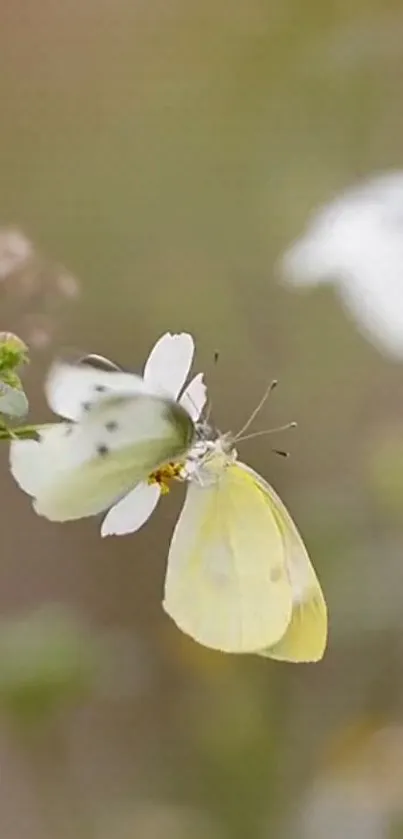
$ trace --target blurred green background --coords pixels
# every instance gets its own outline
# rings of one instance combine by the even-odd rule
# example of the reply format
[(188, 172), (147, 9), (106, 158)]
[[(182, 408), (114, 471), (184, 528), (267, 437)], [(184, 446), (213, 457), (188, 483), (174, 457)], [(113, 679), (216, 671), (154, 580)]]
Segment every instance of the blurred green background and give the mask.
[(203, 0), (33, 0), (0, 6), (0, 226), (22, 230), (36, 251), (25, 270), (1, 273), (2, 328), (15, 329), (33, 343), (32, 364), (24, 379), (35, 421), (49, 416), (42, 393), (43, 374), (53, 355), (65, 347), (101, 353), (138, 370), (155, 340), (165, 331), (192, 331), (198, 344), (196, 368), (206, 372), (218, 427), (238, 429), (274, 375), (281, 383), (261, 420), (262, 427), (295, 419), (300, 427), (281, 441), (293, 454), (287, 462), (274, 457), (265, 438), (245, 443), (240, 455), (275, 485), (299, 524), (324, 587), (330, 611), (330, 646), (322, 664), (299, 666), (212, 654), (183, 637), (163, 613), (160, 604), (169, 538), (181, 504), (180, 488), (165, 499), (150, 523), (138, 535), (101, 541), (96, 520), (57, 526), (38, 518), (8, 474), (6, 443), (1, 450), (0, 683), (0, 836), (8, 839), (395, 839), (403, 835), (403, 371), (362, 339), (328, 288), (301, 297), (278, 284), (275, 266), (284, 248), (301, 232), (309, 211), (361, 176), (403, 165), (403, 6), (378, 0), (336, 0), (331, 5), (312, 0)]

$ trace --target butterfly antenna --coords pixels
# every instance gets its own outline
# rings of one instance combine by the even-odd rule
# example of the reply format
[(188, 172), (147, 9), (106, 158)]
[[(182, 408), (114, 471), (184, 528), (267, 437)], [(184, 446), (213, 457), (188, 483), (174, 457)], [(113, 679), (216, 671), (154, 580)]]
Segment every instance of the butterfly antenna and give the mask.
[[(239, 436), (235, 438), (237, 442), (244, 441), (271, 434), (278, 433), (292, 429), (297, 427), (297, 422), (291, 422), (271, 429), (267, 429), (251, 433), (252, 434)], [(284, 452), (277, 452), (284, 455)]]
[(244, 425), (237, 433), (234, 439), (238, 441), (242, 439), (247, 439), (242, 436), (247, 429), (249, 428), (264, 405), (269, 396), (273, 389), (277, 386), (278, 382), (274, 378), (267, 388), (258, 404)]
[(289, 456), (289, 452), (284, 450), (272, 449), (272, 452), (284, 458), (288, 458)]
[(197, 410), (197, 407), (195, 402), (193, 398), (187, 393), (186, 394), (186, 399), (188, 399), (194, 409)]
[[(212, 410), (212, 401), (210, 398), (209, 400), (205, 417), (205, 423), (208, 425), (211, 416)], [(215, 350), (213, 356), (213, 363), (215, 367), (217, 365), (219, 360), (220, 354), (218, 350)]]

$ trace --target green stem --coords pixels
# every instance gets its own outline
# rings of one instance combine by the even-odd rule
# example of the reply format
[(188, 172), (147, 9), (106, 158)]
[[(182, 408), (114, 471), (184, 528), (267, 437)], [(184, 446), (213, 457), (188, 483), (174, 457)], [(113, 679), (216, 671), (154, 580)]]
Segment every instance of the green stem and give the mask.
[(43, 426), (41, 425), (28, 425), (10, 429), (6, 425), (2, 424), (0, 426), (0, 440), (29, 439), (39, 440), (39, 432)]

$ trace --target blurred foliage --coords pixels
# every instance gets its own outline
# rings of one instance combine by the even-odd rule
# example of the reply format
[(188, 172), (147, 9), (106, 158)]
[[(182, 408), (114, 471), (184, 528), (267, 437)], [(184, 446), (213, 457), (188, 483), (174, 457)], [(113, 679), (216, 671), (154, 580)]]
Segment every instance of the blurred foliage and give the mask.
[(25, 415), (28, 411), (28, 401), (24, 393), (21, 381), (16, 371), (20, 366), (28, 362), (28, 349), (24, 342), (17, 336), (10, 333), (0, 333), (0, 414), (10, 417), (20, 417)]
[[(7, 417), (16, 417), (20, 418), (26, 415), (28, 411), (28, 400), (18, 381), (18, 386), (14, 387), (4, 382), (0, 382), (0, 414)], [(13, 376), (14, 382), (16, 377)]]
[(0, 708), (15, 720), (17, 725), (29, 725), (41, 723), (66, 705), (75, 704), (89, 695), (94, 679), (97, 652), (95, 643), (72, 618), (62, 610), (50, 606), (41, 608), (33, 614), (3, 622), (0, 626)]

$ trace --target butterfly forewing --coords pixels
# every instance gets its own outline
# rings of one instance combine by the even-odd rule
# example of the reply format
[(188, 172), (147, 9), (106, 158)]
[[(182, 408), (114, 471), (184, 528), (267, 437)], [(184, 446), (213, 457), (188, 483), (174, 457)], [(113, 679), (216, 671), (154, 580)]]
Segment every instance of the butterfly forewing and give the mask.
[(56, 414), (70, 420), (77, 421), (99, 401), (114, 394), (131, 394), (146, 393), (147, 389), (142, 377), (129, 373), (97, 367), (91, 361), (86, 364), (85, 360), (75, 365), (58, 361), (53, 364), (49, 372), (45, 386), (46, 397), (51, 408)]
[(36, 497), (35, 506), (37, 512), (53, 520), (63, 520), (79, 518), (95, 514), (105, 510), (163, 463), (183, 456), (192, 440), (194, 426), (186, 411), (174, 402), (159, 397), (147, 396), (118, 395), (103, 399), (94, 405), (79, 424), (65, 425), (64, 434), (53, 446), (52, 458), (47, 465), (49, 473)]
[[(254, 480), (236, 464), (225, 466), (217, 480), (206, 484), (190, 483), (183, 511), (174, 532), (169, 555), (165, 589), (164, 608), (182, 630), (204, 645), (224, 651), (241, 653), (252, 652), (276, 642), (285, 632), (291, 617), (292, 602), (290, 585), (285, 571), (283, 542), (272, 513)], [(209, 462), (214, 472), (217, 458), (212, 457)]]

